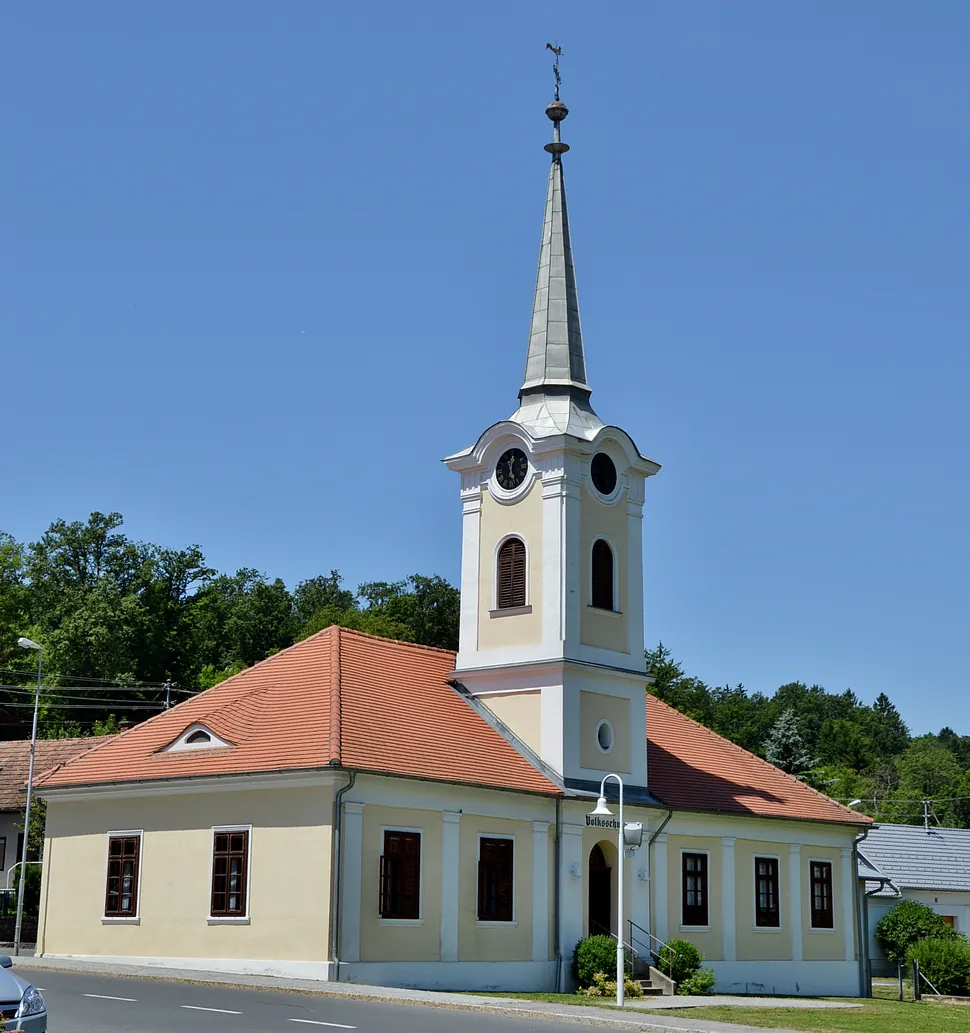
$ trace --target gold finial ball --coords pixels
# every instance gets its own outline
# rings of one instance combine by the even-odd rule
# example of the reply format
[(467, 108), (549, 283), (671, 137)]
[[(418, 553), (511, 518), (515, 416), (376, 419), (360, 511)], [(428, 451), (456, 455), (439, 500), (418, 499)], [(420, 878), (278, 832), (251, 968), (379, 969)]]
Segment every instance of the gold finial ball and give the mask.
[(554, 122), (560, 122), (568, 116), (568, 109), (565, 104), (557, 100), (549, 104), (545, 110), (547, 117)]

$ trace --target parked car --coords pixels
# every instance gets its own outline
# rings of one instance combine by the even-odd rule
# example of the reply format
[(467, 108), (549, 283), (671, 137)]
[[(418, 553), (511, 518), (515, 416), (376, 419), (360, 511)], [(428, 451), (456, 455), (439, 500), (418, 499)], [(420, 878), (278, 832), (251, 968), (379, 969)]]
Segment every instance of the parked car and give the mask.
[(34, 986), (23, 980), (11, 971), (13, 963), (9, 956), (0, 955), (0, 1030), (21, 1030), (27, 1033), (47, 1033), (47, 1012), (45, 1003), (41, 994)]

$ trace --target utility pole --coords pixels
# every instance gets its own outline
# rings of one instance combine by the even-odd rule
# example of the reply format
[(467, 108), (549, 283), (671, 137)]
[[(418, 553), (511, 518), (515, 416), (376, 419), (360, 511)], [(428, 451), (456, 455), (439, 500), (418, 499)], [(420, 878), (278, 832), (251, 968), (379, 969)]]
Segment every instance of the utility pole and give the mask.
[(167, 680), (164, 685), (165, 691), (165, 702), (164, 706), (165, 710), (170, 709), (171, 703), (171, 682)]
[(923, 800), (922, 803), (924, 815), (924, 829), (927, 833), (929, 830), (929, 806), (931, 801), (927, 800)]

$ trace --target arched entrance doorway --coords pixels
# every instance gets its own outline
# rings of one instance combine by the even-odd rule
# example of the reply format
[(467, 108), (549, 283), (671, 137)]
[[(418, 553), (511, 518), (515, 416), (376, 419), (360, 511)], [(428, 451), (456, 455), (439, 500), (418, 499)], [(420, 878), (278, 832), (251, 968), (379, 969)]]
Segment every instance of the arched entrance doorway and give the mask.
[(612, 869), (608, 864), (602, 848), (599, 843), (592, 847), (589, 855), (588, 908), (588, 934), (593, 935), (609, 935), (612, 928)]

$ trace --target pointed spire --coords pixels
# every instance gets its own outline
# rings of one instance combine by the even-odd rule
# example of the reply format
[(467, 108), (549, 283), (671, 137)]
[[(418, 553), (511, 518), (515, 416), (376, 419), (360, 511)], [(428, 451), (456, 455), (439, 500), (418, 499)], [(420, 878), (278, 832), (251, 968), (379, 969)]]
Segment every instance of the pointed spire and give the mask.
[(548, 184), (531, 328), (524, 381), (519, 393), (520, 404), (536, 400), (536, 396), (565, 395), (578, 402), (588, 404), (590, 389), (586, 380), (585, 362), (562, 167), (562, 154), (570, 148), (560, 140), (560, 123), (568, 115), (568, 109), (558, 98), (557, 90), (557, 99), (547, 107), (546, 114), (554, 122), (554, 139), (544, 148), (553, 155)]

